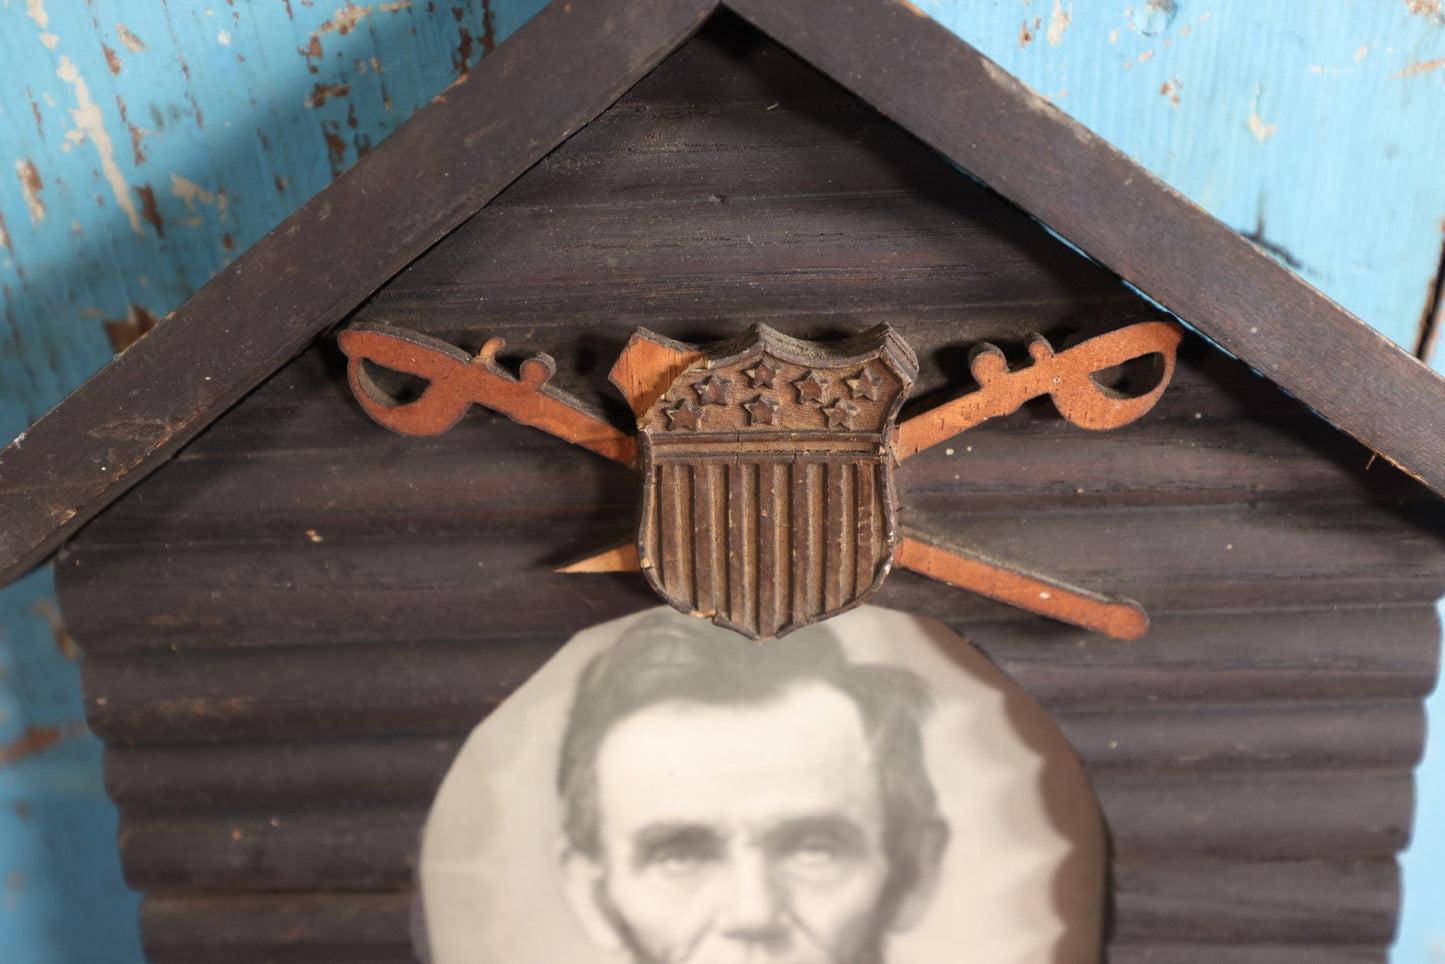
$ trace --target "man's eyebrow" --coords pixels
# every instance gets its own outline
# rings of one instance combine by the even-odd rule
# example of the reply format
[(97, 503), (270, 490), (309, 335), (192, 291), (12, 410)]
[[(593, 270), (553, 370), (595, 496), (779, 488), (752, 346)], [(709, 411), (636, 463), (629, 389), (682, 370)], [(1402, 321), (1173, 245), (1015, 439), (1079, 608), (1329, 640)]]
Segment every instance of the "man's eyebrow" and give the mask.
[(714, 848), (719, 847), (724, 836), (714, 828), (702, 823), (658, 821), (644, 825), (631, 836), (636, 860), (645, 860), (659, 849), (665, 847), (685, 847)]
[(855, 821), (841, 814), (828, 813), (802, 816), (790, 819), (770, 829), (766, 835), (766, 843), (770, 845), (788, 845), (813, 836), (823, 836), (852, 847), (860, 848), (865, 845), (866, 835), (862, 827)]

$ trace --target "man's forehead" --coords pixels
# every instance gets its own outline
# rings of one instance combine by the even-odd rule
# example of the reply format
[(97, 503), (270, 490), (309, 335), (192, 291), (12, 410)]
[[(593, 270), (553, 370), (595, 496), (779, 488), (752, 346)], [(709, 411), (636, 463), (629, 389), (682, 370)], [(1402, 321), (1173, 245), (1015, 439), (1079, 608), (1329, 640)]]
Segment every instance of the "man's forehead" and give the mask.
[(820, 680), (801, 680), (758, 700), (716, 701), (682, 698), (661, 700), (621, 718), (604, 739), (598, 755), (603, 758), (616, 746), (663, 754), (684, 742), (692, 753), (711, 748), (723, 754), (741, 743), (757, 749), (769, 744), (795, 745), (812, 741), (822, 746), (856, 741), (867, 743), (862, 713), (855, 700), (835, 686)]
[(877, 778), (860, 711), (852, 699), (829, 684), (811, 681), (791, 687), (777, 697), (758, 704), (707, 704), (680, 700), (656, 704), (623, 720), (603, 742), (597, 761), (599, 801), (604, 822), (619, 821), (634, 827), (663, 821), (726, 820), (751, 816), (783, 819), (802, 814), (846, 810), (861, 818), (872, 818), (879, 810)]

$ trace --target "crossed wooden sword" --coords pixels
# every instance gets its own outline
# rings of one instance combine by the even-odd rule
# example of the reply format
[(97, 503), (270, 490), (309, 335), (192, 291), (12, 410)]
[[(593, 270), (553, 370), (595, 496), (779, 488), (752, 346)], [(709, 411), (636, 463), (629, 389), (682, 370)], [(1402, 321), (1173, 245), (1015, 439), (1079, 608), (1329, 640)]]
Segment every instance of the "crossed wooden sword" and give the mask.
[[(638, 468), (638, 436), (613, 426), (601, 412), (549, 384), (557, 366), (551, 357), (541, 353), (523, 360), (515, 377), (496, 362), (504, 339), (490, 338), (476, 355), (433, 337), (380, 323), (357, 323), (337, 335), (348, 360), (348, 380), (360, 406), (379, 424), (403, 435), (430, 436), (451, 429), (474, 403), (614, 460)], [(1171, 321), (1135, 323), (1057, 352), (1043, 336), (1031, 335), (1027, 347), (1032, 362), (1014, 370), (998, 347), (984, 342), (974, 347), (969, 364), (976, 389), (886, 428), (885, 439), (892, 458), (897, 464), (990, 418), (1011, 414), (1027, 400), (1048, 394), (1063, 418), (1086, 429), (1105, 430), (1129, 424), (1152, 408), (1172, 377), (1183, 329)], [(1099, 594), (965, 548), (944, 545), (913, 532), (901, 532), (892, 551), (891, 564), (1029, 611), (1091, 629), (1117, 639), (1137, 639), (1148, 630), (1149, 617), (1133, 600)], [(639, 420), (685, 373), (710, 366), (708, 350), (637, 329), (611, 369), (610, 378)], [(1101, 384), (1096, 375), (1147, 355), (1161, 359), (1157, 382), (1145, 393), (1131, 396)], [(608, 549), (556, 570), (571, 573), (639, 571), (642, 565), (635, 542)], [(376, 384), (367, 362), (425, 380), (428, 385), (415, 397), (403, 402)]]

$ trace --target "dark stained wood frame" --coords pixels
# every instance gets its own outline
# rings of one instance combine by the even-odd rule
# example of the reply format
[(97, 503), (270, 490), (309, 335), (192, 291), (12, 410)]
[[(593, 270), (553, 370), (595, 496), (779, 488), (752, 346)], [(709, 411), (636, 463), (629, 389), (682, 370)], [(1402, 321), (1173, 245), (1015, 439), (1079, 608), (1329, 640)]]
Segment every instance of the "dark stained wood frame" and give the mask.
[(214, 279), (153, 330), (0, 452), (0, 585), (22, 575), (246, 394), (618, 97), (693, 34), (719, 6), (726, 6), (1317, 411), (1332, 423), (1442, 494), (1445, 486), (1445, 381), (1239, 236), (1048, 103), (904, 0), (555, 0), (501, 47)]

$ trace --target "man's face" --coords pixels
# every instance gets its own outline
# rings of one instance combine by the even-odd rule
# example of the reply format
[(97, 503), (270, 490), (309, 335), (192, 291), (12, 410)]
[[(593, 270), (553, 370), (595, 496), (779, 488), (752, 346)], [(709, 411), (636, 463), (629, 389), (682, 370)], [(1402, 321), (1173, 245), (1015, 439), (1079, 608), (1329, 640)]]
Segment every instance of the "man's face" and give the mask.
[(843, 693), (822, 683), (803, 683), (758, 706), (713, 706), (683, 702), (660, 703), (623, 720), (603, 742), (596, 765), (602, 855), (595, 882), (595, 898), (625, 945), (646, 964), (871, 964), (886, 926), (879, 904), (890, 873), (883, 841), (883, 812), (876, 767), (856, 704)]

